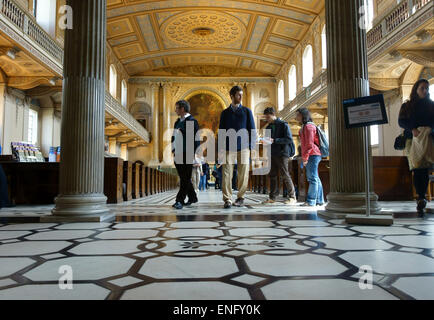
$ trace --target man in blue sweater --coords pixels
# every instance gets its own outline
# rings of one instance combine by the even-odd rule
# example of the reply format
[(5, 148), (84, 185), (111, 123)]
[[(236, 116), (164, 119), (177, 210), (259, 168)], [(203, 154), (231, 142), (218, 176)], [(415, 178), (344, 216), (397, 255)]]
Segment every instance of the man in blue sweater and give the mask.
[(219, 154), (223, 155), (222, 190), (223, 194), (224, 208), (228, 209), (232, 207), (232, 185), (233, 167), (236, 162), (238, 170), (238, 190), (237, 199), (233, 205), (240, 207), (244, 205), (244, 196), (247, 190), (248, 185), (250, 162), (250, 151), (255, 149), (256, 141), (256, 130), (252, 111), (248, 108), (241, 105), (243, 94), (243, 90), (240, 86), (236, 86), (231, 89), (230, 94), (232, 102), (230, 106), (222, 112), (219, 127)]

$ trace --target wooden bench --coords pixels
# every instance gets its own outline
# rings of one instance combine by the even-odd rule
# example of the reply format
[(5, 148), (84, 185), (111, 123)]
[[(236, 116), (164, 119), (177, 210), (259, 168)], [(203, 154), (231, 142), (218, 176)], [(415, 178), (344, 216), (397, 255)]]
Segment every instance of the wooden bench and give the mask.
[(111, 158), (105, 157), (104, 174), (104, 193), (107, 197), (107, 203), (119, 203), (123, 202), (123, 165), (124, 161), (119, 158)]
[(135, 199), (139, 199), (140, 197), (140, 163), (139, 163), (135, 162), (137, 163), (132, 164), (132, 198)]
[(124, 187), (124, 194), (123, 192), (124, 201), (128, 201), (132, 200), (132, 167), (133, 163), (129, 161), (124, 161), (123, 179)]

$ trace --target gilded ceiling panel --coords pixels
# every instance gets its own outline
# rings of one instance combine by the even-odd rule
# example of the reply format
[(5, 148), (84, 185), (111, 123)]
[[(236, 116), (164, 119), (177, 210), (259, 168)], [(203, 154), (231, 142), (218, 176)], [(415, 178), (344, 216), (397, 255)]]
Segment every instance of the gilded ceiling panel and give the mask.
[(286, 47), (281, 46), (272, 44), (266, 44), (264, 47), (263, 53), (267, 55), (268, 55), (282, 59), (288, 59), (291, 51)]
[(152, 73), (175, 66), (178, 67), (196, 65), (213, 65), (225, 67), (238, 67), (269, 75), (276, 75), (302, 39), (312, 23), (324, 7), (325, 0), (166, 0), (162, 1), (138, 0), (108, 0), (108, 40), (114, 51), (130, 75)]
[(137, 55), (143, 53), (143, 51), (140, 45), (141, 44), (135, 43), (133, 44), (131, 44), (119, 47), (115, 47), (114, 50), (119, 58), (122, 59)]
[(292, 39), (301, 40), (303, 36), (307, 29), (307, 26), (296, 23), (286, 21), (282, 20), (278, 20), (274, 27), (272, 31), (272, 33), (277, 35), (281, 37), (292, 38)]
[(152, 26), (149, 15), (146, 15), (142, 16), (138, 16), (136, 19), (141, 31), (142, 35), (143, 38), (149, 51), (155, 51), (159, 50), (158, 44), (156, 38), (153, 27)]
[(221, 12), (191, 11), (176, 15), (166, 20), (161, 27), (161, 33), (163, 38), (167, 43), (185, 47), (198, 47), (202, 46), (211, 47), (220, 47), (234, 43), (241, 43), (244, 39), (246, 35), (246, 27), (240, 20), (231, 15)]
[(130, 22), (128, 18), (123, 19), (107, 23), (107, 30), (108, 38), (110, 38), (120, 36), (126, 34), (132, 33), (134, 32)]
[(270, 21), (270, 18), (268, 17), (263, 16), (259, 16), (256, 21), (255, 26), (252, 33), (249, 44), (248, 45), (247, 50), (253, 52), (257, 52), (264, 36), (266, 30)]

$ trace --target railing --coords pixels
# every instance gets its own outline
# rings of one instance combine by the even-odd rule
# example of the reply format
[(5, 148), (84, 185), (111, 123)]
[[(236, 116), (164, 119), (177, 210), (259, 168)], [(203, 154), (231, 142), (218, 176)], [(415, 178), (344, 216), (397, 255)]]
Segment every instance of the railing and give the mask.
[(49, 34), (38, 25), (33, 17), (11, 0), (0, 0), (0, 14), (7, 18), (8, 20), (24, 34), (34, 41), (54, 58), (58, 62), (63, 65), (63, 50), (59, 43), (52, 39)]
[(385, 38), (393, 31), (397, 29), (406, 21), (415, 14), (427, 5), (429, 3), (434, 1), (432, 0), (403, 0), (395, 7), (382, 18), (367, 34), (367, 40), (368, 50), (371, 49), (379, 43)]
[(116, 99), (111, 96), (111, 94), (107, 91), (105, 95), (106, 112), (107, 112), (117, 119), (123, 124), (125, 125), (147, 143), (151, 142), (150, 141), (150, 136), (148, 131), (128, 112), (125, 107), (121, 106), (121, 105)]
[[(399, 4), (386, 14), (380, 18), (378, 22), (367, 34), (367, 44), (369, 53), (372, 53), (373, 48), (383, 41), (381, 40), (389, 39), (391, 32), (396, 30), (412, 17), (418, 13), (423, 14), (422, 9), (426, 12), (433, 9), (434, 0), (402, 0)], [(314, 79), (311, 85), (304, 89), (280, 112), (280, 116), (287, 120), (294, 116), (296, 110), (303, 107), (307, 107), (315, 102), (326, 94), (327, 86), (327, 73), (325, 70), (321, 75)]]

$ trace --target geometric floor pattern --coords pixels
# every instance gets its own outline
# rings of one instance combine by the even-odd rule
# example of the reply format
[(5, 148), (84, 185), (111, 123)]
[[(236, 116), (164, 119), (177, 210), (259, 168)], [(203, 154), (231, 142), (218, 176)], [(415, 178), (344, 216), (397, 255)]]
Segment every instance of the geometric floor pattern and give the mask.
[[(313, 208), (305, 207), (295, 206), (288, 206), (283, 204), (283, 199), (280, 197), (275, 205), (265, 206), (260, 203), (269, 197), (266, 195), (248, 192), (245, 198), (245, 207), (241, 208), (232, 207), (230, 210), (222, 210), (223, 204), (221, 192), (213, 190), (205, 192), (200, 192), (198, 196), (199, 200), (199, 204), (193, 206), (180, 211), (173, 209), (171, 205), (175, 202), (176, 192), (170, 191), (161, 194), (153, 195), (144, 198), (121, 203), (108, 205), (111, 211), (115, 213), (118, 217), (123, 217), (118, 221), (140, 221), (140, 216), (146, 217), (145, 220), (150, 216), (154, 216), (159, 217), (164, 216), (168, 217), (192, 215), (215, 216), (237, 216), (271, 214), (279, 215), (283, 214), (300, 215), (312, 215), (316, 216), (318, 210), (324, 210), (325, 207), (317, 207)], [(38, 222), (40, 217), (50, 215), (54, 205), (42, 205), (38, 206), (20, 206), (13, 208), (3, 208), (0, 212), (0, 223), (10, 220), (19, 220)], [(404, 202), (378, 202), (381, 208), (383, 213), (390, 213), (416, 216), (415, 211), (415, 202), (409, 201)], [(428, 208), (433, 209), (433, 205), (429, 204)]]
[[(278, 214), (272, 210), (286, 210), (282, 207), (273, 209), (262, 208), (266, 213), (243, 207), (244, 214), (219, 210), (219, 215), (192, 214), (192, 210), (199, 210), (203, 207), (189, 209), (188, 213), (169, 214), (161, 196), (160, 215), (142, 213), (142, 222), (84, 223), (10, 223), (0, 224), (0, 299), (91, 299), (198, 300), (237, 300), (360, 299), (388, 300), (401, 299), (434, 299), (434, 219), (429, 214), (423, 219), (396, 219), (392, 227), (351, 226), (340, 220), (327, 220), (319, 218), (314, 213)], [(138, 200), (127, 204), (123, 212), (138, 211), (150, 205)], [(367, 289), (360, 277), (366, 277), (362, 270), (372, 270), (373, 285)], [(60, 288), (59, 281), (72, 274), (72, 290)], [(218, 193), (206, 194), (209, 201), (206, 205), (221, 206), (212, 199)], [(249, 195), (251, 207), (257, 206), (253, 195)]]
[[(434, 220), (399, 221), (392, 227), (351, 227), (338, 220), (258, 220), (254, 221), (206, 221), (102, 223), (50, 224), (13, 224), (0, 226), (0, 299), (147, 299), (190, 300), (309, 299), (434, 299)], [(360, 290), (359, 285), (359, 267), (369, 265), (374, 272), (372, 289)], [(60, 290), (59, 284), (61, 266), (70, 266), (73, 272), (73, 290)]]

